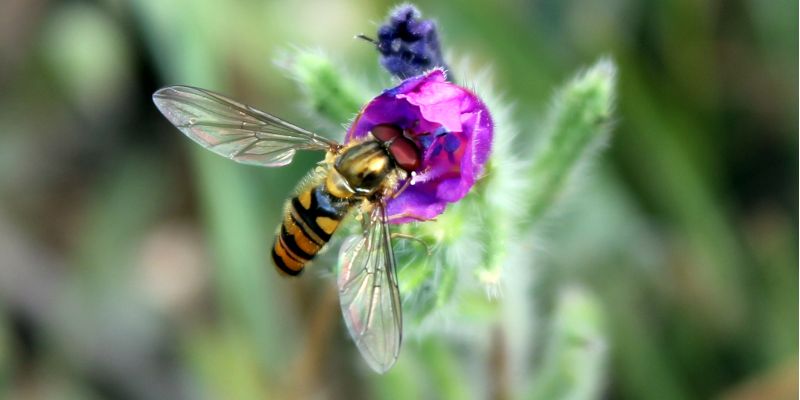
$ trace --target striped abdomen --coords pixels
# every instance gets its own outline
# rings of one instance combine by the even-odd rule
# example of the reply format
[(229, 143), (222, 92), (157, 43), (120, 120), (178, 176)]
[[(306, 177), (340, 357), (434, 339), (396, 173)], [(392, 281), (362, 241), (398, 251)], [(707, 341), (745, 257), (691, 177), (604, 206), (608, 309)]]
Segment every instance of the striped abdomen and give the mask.
[(274, 243), (272, 254), (273, 261), (280, 272), (290, 275), (297, 275), (301, 273), (304, 267), (320, 250), (330, 239), (332, 235), (353, 204), (352, 200), (342, 199), (334, 196), (325, 190), (325, 183), (305, 190), (289, 201), (283, 221)]

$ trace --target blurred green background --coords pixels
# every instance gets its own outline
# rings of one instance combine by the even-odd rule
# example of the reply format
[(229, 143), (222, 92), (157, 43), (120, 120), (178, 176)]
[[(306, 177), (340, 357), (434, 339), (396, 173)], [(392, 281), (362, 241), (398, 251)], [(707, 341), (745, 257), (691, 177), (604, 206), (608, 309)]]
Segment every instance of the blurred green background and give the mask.
[[(376, 376), (362, 363), (342, 324), (332, 277), (322, 267), (298, 280), (279, 279), (267, 257), (284, 199), (317, 158), (301, 155), (290, 168), (270, 170), (241, 166), (198, 150), (159, 114), (149, 97), (159, 86), (180, 83), (212, 89), (322, 132), (339, 135), (340, 129), (311, 120), (300, 90), (274, 60), (296, 48), (321, 49), (351, 73), (375, 84), (388, 81), (372, 48), (352, 35), (373, 32), (394, 3), (382, 1), (81, 1), (13, 0), (0, 2), (0, 398), (239, 398), (527, 398), (780, 399), (797, 397), (798, 291), (798, 82), (797, 1), (595, 0), (418, 2), (424, 16), (438, 20), (444, 48), (451, 65), (466, 57), (477, 67), (491, 66), (493, 86), (511, 102), (523, 142), (528, 128), (537, 124), (556, 88), (600, 56), (612, 56), (619, 68), (618, 103), (610, 147), (585, 168), (556, 211), (531, 234), (518, 237), (531, 251), (529, 262), (505, 272), (529, 274), (526, 285), (501, 297), (503, 327), (522, 323), (535, 329), (497, 333), (495, 322), (474, 323), (474, 333), (438, 327), (447, 317), (408, 331), (399, 363), (385, 376)], [(565, 318), (592, 319), (601, 315), (593, 359), (555, 352)], [(570, 355), (583, 372), (551, 367)]]

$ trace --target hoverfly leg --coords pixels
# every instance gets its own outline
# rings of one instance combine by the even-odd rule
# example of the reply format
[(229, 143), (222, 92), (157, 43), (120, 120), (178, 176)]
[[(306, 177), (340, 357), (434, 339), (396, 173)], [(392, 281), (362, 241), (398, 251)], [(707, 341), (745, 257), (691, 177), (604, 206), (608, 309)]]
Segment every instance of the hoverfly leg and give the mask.
[(412, 180), (411, 178), (407, 178), (398, 190), (391, 194), (390, 198), (393, 199), (397, 197), (410, 186)]

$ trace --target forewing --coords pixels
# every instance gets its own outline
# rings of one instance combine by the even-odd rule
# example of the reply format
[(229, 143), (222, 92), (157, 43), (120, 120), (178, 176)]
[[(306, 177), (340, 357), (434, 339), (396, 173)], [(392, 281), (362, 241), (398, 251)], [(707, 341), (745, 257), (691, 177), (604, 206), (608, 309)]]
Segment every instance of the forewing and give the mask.
[(332, 150), (339, 145), (335, 142), (327, 139), (282, 120), (276, 117), (207, 90), (185, 86), (170, 86), (156, 91), (153, 95), (153, 101), (165, 117), (182, 132), (190, 138), (204, 147), (216, 153), (241, 163), (273, 167), (289, 164), (297, 150)]
[(370, 366), (379, 373), (383, 373), (393, 366), (398, 356), (402, 338), (402, 321), (401, 306), (395, 270), (395, 262), (390, 239), (385, 209), (382, 205), (376, 205), (369, 215), (365, 215), (364, 233), (360, 236), (352, 236), (345, 241), (340, 252), (340, 269), (338, 282), (341, 308), (346, 325), (359, 350)]

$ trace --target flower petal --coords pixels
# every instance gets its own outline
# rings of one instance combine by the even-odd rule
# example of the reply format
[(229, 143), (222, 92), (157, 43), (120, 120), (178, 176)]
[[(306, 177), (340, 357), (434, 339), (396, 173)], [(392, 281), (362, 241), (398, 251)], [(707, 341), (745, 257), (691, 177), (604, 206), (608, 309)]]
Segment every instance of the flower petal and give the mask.
[(467, 194), (481, 174), (490, 154), (493, 129), (490, 113), (474, 93), (446, 81), (444, 70), (436, 69), (426, 74), (407, 79), (394, 88), (388, 89), (365, 106), (348, 131), (345, 142), (364, 139), (375, 125), (392, 124), (401, 127), (420, 148), (422, 155), (422, 162), (412, 181), (397, 197), (388, 201), (387, 210), (392, 223), (402, 223), (418, 220), (432, 219), (443, 212), (447, 203), (458, 201)]

